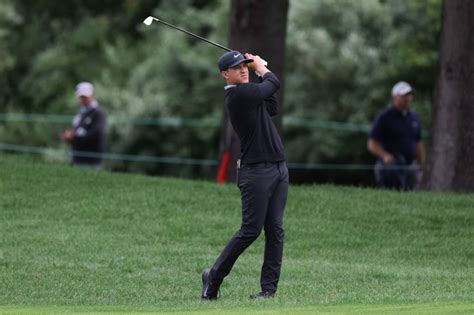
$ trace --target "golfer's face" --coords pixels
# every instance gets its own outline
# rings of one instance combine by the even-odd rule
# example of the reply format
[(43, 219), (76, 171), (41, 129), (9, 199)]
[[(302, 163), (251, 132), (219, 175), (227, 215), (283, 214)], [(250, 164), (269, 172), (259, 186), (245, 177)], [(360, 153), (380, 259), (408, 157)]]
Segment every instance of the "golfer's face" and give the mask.
[(242, 63), (225, 71), (226, 75), (225, 77), (229, 85), (230, 84), (237, 84), (248, 83), (249, 81), (249, 73), (247, 63)]

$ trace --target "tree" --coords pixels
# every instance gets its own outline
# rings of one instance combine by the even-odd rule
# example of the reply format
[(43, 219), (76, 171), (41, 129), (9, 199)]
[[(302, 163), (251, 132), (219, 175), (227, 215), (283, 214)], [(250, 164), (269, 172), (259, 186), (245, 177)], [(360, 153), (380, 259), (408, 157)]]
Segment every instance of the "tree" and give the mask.
[[(154, 15), (220, 43), (226, 38), (228, 3), (215, 0), (182, 0), (178, 2), (172, 0), (116, 1), (77, 1), (65, 2), (0, 0), (0, 37), (2, 44), (0, 51), (0, 113), (74, 114), (78, 107), (73, 93), (74, 85), (83, 80), (92, 81), (97, 88), (97, 96), (110, 118), (115, 117), (120, 119), (109, 119), (108, 152), (115, 153), (163, 156), (180, 158), (215, 159), (218, 153), (219, 131), (212, 127), (153, 126), (140, 124), (144, 117), (179, 117), (185, 120), (206, 119), (213, 121), (221, 116), (220, 82), (216, 78), (216, 60), (222, 51), (170, 28), (157, 25), (146, 27), (142, 22), (147, 15)], [(0, 143), (5, 143), (47, 147), (67, 146), (60, 143), (58, 134), (71, 123), (67, 120), (62, 124), (28, 123), (0, 123)], [(172, 174), (176, 176), (212, 176), (209, 167), (154, 163), (107, 161), (107, 169), (155, 174)], [(57, 158), (51, 154), (45, 158)]]
[[(422, 117), (424, 130), (429, 128), (435, 77), (438, 58), (441, 0), (410, 1), (388, 0), (337, 0), (239, 1), (197, 0), (31, 1), (0, 0), (0, 113), (19, 113), (72, 115), (78, 108), (73, 93), (74, 84), (83, 80), (91, 80), (97, 87), (98, 97), (110, 117), (126, 117), (125, 121), (138, 123), (143, 117), (152, 118), (177, 117), (189, 120), (201, 119), (214, 122), (222, 117), (222, 82), (218, 75), (216, 61), (223, 51), (169, 28), (158, 25), (147, 27), (142, 24), (143, 18), (151, 14), (219, 43), (225, 43), (230, 36), (230, 47), (258, 53), (269, 61), (271, 69), (283, 80), (281, 68), (286, 65), (283, 91), (285, 95), (285, 117), (306, 120), (333, 121), (366, 125), (388, 103), (390, 87), (400, 79), (408, 80), (416, 89), (414, 108)], [(108, 148), (110, 152), (134, 155), (149, 155), (214, 160), (219, 154), (219, 143), (222, 132), (211, 125), (206, 127), (130, 125), (110, 119)], [(289, 162), (298, 163), (364, 164), (373, 162), (373, 157), (365, 150), (366, 132), (315, 128), (297, 121), (284, 127), (285, 148)], [(64, 125), (22, 122), (0, 123), (0, 143), (20, 144), (55, 148), (61, 145), (57, 135), (70, 122), (65, 120)], [(108, 161), (107, 168), (112, 170), (211, 178), (215, 174), (210, 166), (177, 166), (173, 164)], [(313, 173), (302, 171), (292, 173), (292, 181), (316, 181), (344, 182), (369, 184), (367, 173), (331, 171)], [(284, 52), (286, 61), (272, 55)], [(278, 48), (286, 38), (286, 48)], [(238, 157), (239, 146), (237, 142), (234, 151)], [(288, 25), (282, 21), (288, 15)]]
[(443, 17), (438, 78), (435, 94), (430, 142), (427, 166), (422, 185), (424, 189), (435, 191), (474, 191), (474, 123), (474, 88), (474, 44), (474, 2), (467, 0), (444, 0), (442, 8)]
[(20, 23), (21, 19), (15, 8), (13, 1), (7, 0), (0, 2), (0, 42), (2, 43), (2, 47), (0, 50), (0, 111), (3, 111), (11, 95), (13, 94), (8, 85), (8, 78), (7, 74), (14, 68), (16, 61), (16, 54), (8, 47), (15, 35), (13, 31), (14, 26)]
[[(279, 77), (282, 87), (284, 79), (283, 75), (284, 69), (286, 32), (287, 22), (287, 16), (289, 4), (288, 0), (235, 0), (231, 1), (230, 34), (229, 44), (231, 48), (243, 52), (247, 52), (261, 56), (269, 62), (269, 68)], [(220, 149), (222, 162), (223, 156), (230, 151), (231, 157), (227, 173), (229, 181), (235, 181), (235, 170), (236, 160), (240, 155), (240, 145), (238, 138), (233, 130), (230, 126), (230, 122), (227, 114), (224, 114), (224, 125), (222, 132)], [(281, 88), (278, 96), (280, 107), (280, 115), (278, 115), (275, 121), (281, 132), (282, 110), (283, 97)]]
[[(423, 127), (428, 129), (433, 91), (433, 78), (436, 74), (436, 69), (441, 6), (439, 0), (415, 1), (404, 1), (388, 0), (384, 1), (320, 0), (298, 0), (292, 2), (289, 14), (285, 88), (285, 115), (310, 120), (343, 122), (358, 125), (368, 125), (379, 111), (384, 109), (390, 101), (390, 89), (397, 81), (406, 80), (416, 88), (415, 109), (422, 117)], [(369, 164), (375, 159), (365, 149), (367, 132), (350, 132), (346, 130), (312, 128), (285, 125), (285, 144), (290, 162), (312, 163)], [(367, 173), (357, 172), (362, 177), (367, 177)]]

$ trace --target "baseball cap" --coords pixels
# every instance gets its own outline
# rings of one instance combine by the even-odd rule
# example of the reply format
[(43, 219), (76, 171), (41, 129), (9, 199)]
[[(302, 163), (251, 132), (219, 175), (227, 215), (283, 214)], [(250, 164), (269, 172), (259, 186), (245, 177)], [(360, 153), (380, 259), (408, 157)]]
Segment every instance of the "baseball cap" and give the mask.
[(223, 71), (236, 66), (242, 63), (248, 63), (253, 62), (253, 59), (246, 59), (244, 55), (241, 53), (237, 51), (230, 51), (225, 53), (220, 57), (218, 62), (219, 70)]
[(76, 87), (75, 93), (76, 97), (85, 96), (89, 97), (94, 95), (94, 86), (89, 82), (80, 82)]
[(413, 93), (413, 89), (407, 82), (401, 81), (394, 85), (394, 86), (392, 89), (392, 96), (406, 95), (412, 93)]

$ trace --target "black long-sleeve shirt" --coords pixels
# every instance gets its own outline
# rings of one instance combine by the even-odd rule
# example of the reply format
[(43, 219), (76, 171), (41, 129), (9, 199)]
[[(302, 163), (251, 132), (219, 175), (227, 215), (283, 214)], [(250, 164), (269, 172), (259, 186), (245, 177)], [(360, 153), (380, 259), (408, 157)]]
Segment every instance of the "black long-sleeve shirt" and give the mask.
[[(74, 122), (75, 136), (72, 142), (72, 151), (81, 151), (93, 153), (101, 153), (105, 152), (106, 140), (106, 116), (102, 109), (97, 106), (77, 115)], [(102, 157), (94, 157), (82, 156), (77, 154), (73, 154), (73, 163), (101, 164)]]
[(234, 129), (239, 137), (241, 144), (241, 160), (242, 164), (250, 164), (264, 162), (275, 162), (285, 160), (283, 144), (271, 117), (278, 114), (278, 103), (275, 94), (280, 87), (280, 83), (277, 77), (273, 73), (269, 72), (263, 76), (261, 83), (248, 83), (231, 86), (226, 89), (225, 99), (225, 103), (229, 112), (231, 122)]

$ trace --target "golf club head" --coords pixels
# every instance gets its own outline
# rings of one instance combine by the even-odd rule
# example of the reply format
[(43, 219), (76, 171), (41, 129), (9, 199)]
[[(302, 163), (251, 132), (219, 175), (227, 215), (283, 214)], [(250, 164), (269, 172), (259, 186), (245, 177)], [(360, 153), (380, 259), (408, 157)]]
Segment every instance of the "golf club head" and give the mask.
[(151, 25), (154, 19), (152, 16), (148, 16), (143, 22), (144, 24), (148, 26)]

